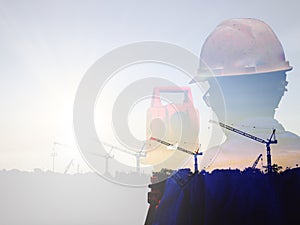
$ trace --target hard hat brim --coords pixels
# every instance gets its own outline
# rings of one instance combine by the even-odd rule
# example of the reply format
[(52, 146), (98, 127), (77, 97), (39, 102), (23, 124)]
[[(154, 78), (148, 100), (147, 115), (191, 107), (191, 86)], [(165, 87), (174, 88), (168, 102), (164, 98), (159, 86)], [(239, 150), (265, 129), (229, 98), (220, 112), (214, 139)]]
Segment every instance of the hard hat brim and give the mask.
[(189, 83), (190, 84), (196, 83), (199, 82), (203, 82), (207, 81), (212, 78), (225, 77), (229, 77), (247, 75), (256, 75), (269, 73), (282, 72), (287, 72), (292, 70), (293, 68), (293, 67), (288, 65), (284, 68), (273, 69), (272, 71), (268, 70), (264, 71), (262, 70), (254, 72), (252, 71), (241, 73), (223, 73), (211, 71), (202, 72), (204, 71), (198, 73), (198, 75), (193, 78)]

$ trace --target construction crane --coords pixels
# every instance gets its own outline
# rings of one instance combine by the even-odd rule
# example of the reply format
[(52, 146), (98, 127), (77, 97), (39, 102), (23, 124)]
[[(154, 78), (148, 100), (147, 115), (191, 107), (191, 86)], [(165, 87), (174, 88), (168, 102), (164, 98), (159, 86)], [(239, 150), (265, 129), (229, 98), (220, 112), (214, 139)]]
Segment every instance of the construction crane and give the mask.
[(57, 142), (53, 142), (52, 151), (50, 154), (50, 157), (52, 157), (52, 171), (55, 172), (55, 156), (56, 158), (58, 154), (57, 154), (55, 146), (59, 144)]
[(69, 170), (73, 163), (74, 159), (72, 159), (68, 164), (66, 168), (65, 169), (64, 174), (66, 174)]
[(258, 163), (262, 156), (262, 154), (260, 154), (253, 164), (251, 168), (254, 169), (255, 169)]
[(145, 157), (146, 156), (146, 152), (144, 151), (143, 150), (145, 146), (145, 141), (143, 144), (140, 151), (139, 152), (135, 152), (130, 150), (123, 149), (113, 145), (109, 144), (105, 142), (101, 142), (105, 145), (111, 147), (111, 149), (113, 149), (124, 152), (128, 154), (136, 157), (136, 172), (140, 173), (141, 163), (140, 164), (140, 159), (141, 157)]
[[(51, 154), (51, 157), (53, 157), (53, 172), (54, 170), (54, 162), (55, 158), (57, 155), (57, 154), (54, 150), (56, 150), (56, 145), (59, 149), (60, 146), (62, 149), (67, 148), (71, 150), (72, 150), (75, 148), (71, 146), (70, 145), (59, 142), (55, 142), (57, 141), (53, 142), (53, 151)], [(64, 174), (66, 174), (69, 170), (72, 165), (76, 162), (77, 162), (77, 166), (79, 167), (79, 164), (76, 158), (74, 159), (75, 158), (71, 159), (64, 171)], [(78, 174), (79, 173), (78, 171), (80, 170), (77, 170)]]
[(211, 120), (209, 122), (217, 124), (222, 127), (229, 130), (234, 132), (251, 139), (264, 144), (266, 145), (267, 153), (267, 172), (270, 173), (272, 172), (271, 153), (270, 154), (271, 150), (270, 145), (273, 144), (277, 144), (278, 142), (276, 139), (275, 133), (276, 129), (273, 129), (273, 131), (269, 139), (265, 140), (252, 135), (235, 128), (225, 124), (224, 123)]
[(158, 139), (159, 138), (150, 137), (150, 140), (153, 140), (158, 142), (167, 146), (174, 147), (178, 150), (194, 156), (194, 173), (198, 173), (199, 172), (198, 167), (197, 156), (202, 155), (203, 155), (203, 152), (199, 152), (199, 148), (194, 152), (190, 151), (180, 147), (174, 145), (165, 141)]
[[(112, 156), (111, 153), (113, 149), (113, 147), (111, 147), (110, 152), (104, 155), (102, 154), (92, 152), (88, 152), (88, 153), (96, 156), (101, 157), (105, 159), (105, 172), (103, 173), (108, 174), (109, 174), (108, 170), (108, 166), (109, 160), (110, 159), (114, 158), (113, 154)], [(79, 168), (78, 169), (79, 171)]]

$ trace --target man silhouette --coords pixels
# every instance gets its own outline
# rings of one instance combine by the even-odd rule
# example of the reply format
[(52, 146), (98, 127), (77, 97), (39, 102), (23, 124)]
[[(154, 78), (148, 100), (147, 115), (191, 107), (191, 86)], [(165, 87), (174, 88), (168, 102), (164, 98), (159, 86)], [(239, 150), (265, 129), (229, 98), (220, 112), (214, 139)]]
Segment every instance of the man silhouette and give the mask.
[[(286, 130), (274, 117), (276, 109), (282, 97), (287, 89), (286, 72), (293, 69), (286, 60), (282, 45), (270, 27), (260, 20), (249, 18), (226, 20), (217, 26), (213, 32), (209, 35), (201, 49), (199, 74), (193, 81), (208, 81), (210, 87), (204, 97), (205, 102), (210, 106), (220, 121), (266, 140), (270, 137), (273, 128), (276, 129), (276, 135), (278, 143), (271, 146), (272, 162), (284, 167), (293, 167), (300, 163), (300, 137)], [(243, 136), (224, 129), (226, 141), (219, 146), (207, 150), (201, 163), (202, 168), (236, 168), (243, 169), (252, 165), (259, 154), (263, 153), (265, 160), (266, 147), (262, 144), (254, 141)]]

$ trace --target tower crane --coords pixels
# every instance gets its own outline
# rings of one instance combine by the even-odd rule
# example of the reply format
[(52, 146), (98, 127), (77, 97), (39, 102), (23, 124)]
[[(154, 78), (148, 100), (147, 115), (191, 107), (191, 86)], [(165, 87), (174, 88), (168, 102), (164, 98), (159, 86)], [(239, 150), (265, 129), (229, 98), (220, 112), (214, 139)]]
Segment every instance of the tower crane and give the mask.
[(262, 156), (262, 154), (260, 154), (253, 164), (251, 168), (254, 169), (255, 169), (258, 163)]
[(145, 157), (146, 156), (146, 152), (144, 151), (143, 150), (145, 146), (145, 141), (140, 151), (138, 152), (133, 151), (124, 149), (107, 143), (106, 142), (102, 142), (103, 144), (112, 148), (113, 149), (124, 152), (135, 157), (136, 157), (136, 172), (140, 173), (141, 163), (140, 164), (140, 159), (141, 157)]
[(270, 154), (271, 150), (270, 145), (273, 144), (277, 144), (278, 142), (276, 139), (275, 133), (276, 129), (273, 129), (272, 133), (269, 139), (265, 140), (261, 138), (255, 137), (257, 136), (252, 135), (240, 130), (225, 124), (224, 123), (211, 120), (209, 122), (217, 124), (222, 127), (231, 131), (239, 134), (246, 137), (256, 141), (262, 143), (266, 145), (267, 157), (267, 172), (270, 173), (272, 172), (271, 153)]
[(199, 148), (194, 152), (190, 151), (180, 147), (174, 145), (165, 141), (158, 139), (159, 138), (150, 137), (150, 140), (153, 140), (165, 145), (168, 146), (176, 147), (177, 150), (181, 151), (194, 156), (194, 173), (198, 173), (199, 172), (198, 167), (197, 156), (202, 155), (203, 155), (203, 152), (199, 152)]
[(102, 154), (90, 152), (89, 153), (96, 156), (101, 157), (105, 159), (105, 174), (109, 174), (108, 169), (108, 163), (109, 159), (113, 158), (115, 156), (111, 155), (111, 153), (113, 149), (113, 147), (111, 147), (110, 152), (104, 155)]

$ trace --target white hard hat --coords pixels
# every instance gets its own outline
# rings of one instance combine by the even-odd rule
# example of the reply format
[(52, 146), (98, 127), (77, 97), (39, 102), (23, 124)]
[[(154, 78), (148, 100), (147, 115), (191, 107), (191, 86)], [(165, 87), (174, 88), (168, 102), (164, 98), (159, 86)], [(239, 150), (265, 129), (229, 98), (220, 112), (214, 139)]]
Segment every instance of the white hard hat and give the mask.
[(198, 75), (193, 81), (204, 80), (211, 76), (229, 76), (249, 74), (256, 74), (280, 71), (288, 71), (292, 69), (288, 61), (285, 60), (285, 56), (282, 45), (276, 35), (268, 25), (260, 20), (251, 18), (243, 18), (241, 19), (233, 19), (227, 20), (218, 25), (212, 33), (207, 38), (201, 49), (199, 69), (198, 70)]

